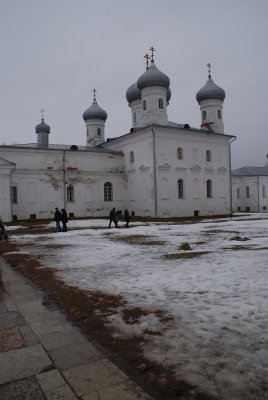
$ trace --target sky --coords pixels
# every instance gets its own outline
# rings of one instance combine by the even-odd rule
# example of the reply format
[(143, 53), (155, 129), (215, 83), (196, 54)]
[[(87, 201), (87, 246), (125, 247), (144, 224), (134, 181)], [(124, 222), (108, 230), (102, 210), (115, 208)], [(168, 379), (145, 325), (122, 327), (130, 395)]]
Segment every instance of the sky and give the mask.
[[(55, 221), (49, 224), (47, 233), (23, 234), (14, 235), (8, 226), (10, 240), (20, 244), (21, 254), (42, 255), (41, 262), (43, 266), (53, 268), (58, 276), (67, 284), (91, 292), (100, 292), (123, 296), (122, 304), (105, 314), (105, 320), (116, 336), (126, 340), (135, 336), (139, 337), (143, 353), (147, 359), (172, 367), (175, 376), (186, 379), (191, 387), (206, 390), (208, 394), (224, 400), (265, 399), (268, 363), (267, 328), (268, 323), (267, 298), (268, 271), (267, 266), (267, 214), (246, 214), (218, 220), (204, 220), (200, 223), (187, 224), (130, 222), (130, 229), (124, 228), (124, 221), (119, 221), (119, 229), (108, 229), (108, 220), (69, 220), (67, 233), (54, 233)], [(145, 311), (139, 319), (128, 322), (124, 316), (126, 310), (138, 308)], [(190, 253), (196, 254), (194, 258), (166, 258), (166, 256), (186, 254), (179, 246), (186, 242), (190, 244)], [(103, 315), (103, 310), (96, 308), (96, 315)]]
[(260, 166), (265, 164), (268, 151), (268, 137), (266, 131), (268, 80), (267, 76), (268, 66), (267, 40), (268, 34), (268, 0), (165, 0), (97, 0), (0, 0), (0, 49), (1, 53), (0, 94), (0, 144), (36, 143), (35, 127), (41, 120), (41, 109), (45, 109), (44, 118), (51, 128), (50, 143), (86, 145), (86, 129), (82, 114), (92, 104), (92, 89), (97, 88), (97, 102), (108, 114), (105, 131), (106, 139), (128, 133), (131, 127), (131, 115), (125, 95), (127, 89), (145, 70), (144, 54), (154, 45), (156, 66), (170, 77), (172, 94), (168, 111), (169, 121), (188, 124), (194, 127), (200, 127), (200, 110), (195, 98), (197, 91), (207, 82), (207, 62), (212, 65), (212, 77), (215, 83), (226, 91), (223, 113), (225, 134), (235, 135), (237, 139), (232, 145), (232, 169), (247, 165)]

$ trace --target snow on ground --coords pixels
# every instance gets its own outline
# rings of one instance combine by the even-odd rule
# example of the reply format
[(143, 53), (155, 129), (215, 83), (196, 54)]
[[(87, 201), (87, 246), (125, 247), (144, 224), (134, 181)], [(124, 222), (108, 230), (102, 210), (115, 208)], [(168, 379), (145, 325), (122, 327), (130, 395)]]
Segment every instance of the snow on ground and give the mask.
[[(84, 289), (99, 290), (110, 293), (121, 294), (131, 306), (138, 306), (150, 310), (162, 309), (174, 317), (174, 321), (169, 321), (166, 325), (153, 313), (142, 317), (137, 324), (127, 325), (120, 314), (112, 315), (108, 321), (114, 328), (117, 335), (126, 334), (142, 334), (147, 328), (163, 335), (152, 335), (150, 341), (144, 344), (144, 355), (151, 360), (167, 365), (173, 365), (178, 378), (188, 379), (191, 383), (203, 388), (212, 394), (220, 394), (222, 399), (263, 399), (268, 379), (268, 266), (267, 258), (268, 248), (268, 224), (267, 215), (260, 215), (260, 219), (248, 218), (237, 218), (214, 221), (210, 220), (194, 224), (154, 223), (138, 224), (128, 229), (107, 229), (107, 220), (70, 221), (69, 228), (83, 227), (83, 230), (70, 230), (66, 233), (56, 233), (37, 235), (26, 235), (15, 238), (22, 243), (40, 243), (72, 245), (62, 248), (45, 250), (41, 247), (32, 251), (48, 251), (44, 263), (57, 269), (60, 277), (67, 283)], [(193, 252), (209, 252), (195, 258), (177, 259), (166, 259), (162, 257), (167, 254), (183, 253), (178, 247), (183, 242), (189, 242)], [(126, 243), (112, 239), (133, 235), (146, 235), (150, 240), (163, 241), (164, 244), (146, 245)], [(244, 240), (230, 240), (235, 238)]]

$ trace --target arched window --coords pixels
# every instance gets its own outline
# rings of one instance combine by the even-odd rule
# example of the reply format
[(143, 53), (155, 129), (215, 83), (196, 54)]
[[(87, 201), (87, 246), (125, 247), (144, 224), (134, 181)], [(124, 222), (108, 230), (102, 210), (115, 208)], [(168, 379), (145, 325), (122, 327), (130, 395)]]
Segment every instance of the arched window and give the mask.
[(183, 149), (182, 148), (178, 148), (177, 151), (177, 158), (178, 160), (182, 160), (183, 158)]
[(134, 163), (134, 152), (132, 151), (130, 151), (129, 156), (130, 163)]
[(112, 183), (110, 182), (106, 182), (104, 185), (104, 201), (113, 201), (113, 190)]
[(266, 187), (264, 184), (262, 187), (262, 197), (265, 198), (266, 198)]
[(245, 190), (246, 188), (246, 198), (249, 198), (250, 197), (250, 193), (249, 186), (246, 186)]
[(208, 179), (206, 183), (207, 191), (207, 198), (211, 198), (212, 196), (212, 182), (209, 178), (209, 181)]
[(222, 112), (220, 108), (218, 111), (218, 119), (222, 119)]
[(239, 200), (240, 196), (240, 188), (237, 188), (237, 197)]
[(206, 114), (207, 116), (206, 111), (202, 111), (202, 121), (205, 121), (206, 119)]
[(212, 151), (208, 150), (206, 152), (206, 161), (210, 162), (211, 160), (211, 152)]
[(143, 100), (143, 110), (146, 110), (146, 100)]
[(161, 98), (159, 98), (159, 109), (163, 109), (164, 107), (163, 99)]
[(97, 131), (97, 135), (100, 136), (101, 136), (101, 128), (98, 128)]
[(67, 202), (74, 202), (74, 189), (73, 184), (72, 186), (71, 184), (67, 186)]
[(135, 111), (133, 114), (133, 123), (136, 124), (137, 120), (136, 113)]
[(179, 179), (178, 182), (178, 198), (184, 198), (184, 181), (181, 179)]

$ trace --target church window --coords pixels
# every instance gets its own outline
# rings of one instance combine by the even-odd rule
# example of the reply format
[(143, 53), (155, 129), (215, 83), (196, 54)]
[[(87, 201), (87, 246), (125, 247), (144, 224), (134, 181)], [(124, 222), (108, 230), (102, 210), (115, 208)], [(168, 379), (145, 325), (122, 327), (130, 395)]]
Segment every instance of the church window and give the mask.
[(249, 198), (250, 196), (249, 186), (246, 186), (246, 198)]
[(97, 135), (100, 136), (101, 136), (101, 128), (98, 128), (97, 131)]
[(132, 151), (130, 151), (129, 155), (130, 163), (134, 163), (134, 152)]
[(240, 188), (237, 188), (237, 197), (239, 200), (240, 196)]
[(159, 98), (159, 109), (163, 109), (164, 107), (163, 99), (161, 98)]
[(177, 151), (177, 158), (178, 160), (182, 160), (183, 158), (183, 149), (182, 148), (178, 148)]
[(218, 113), (218, 119), (222, 119), (222, 112), (219, 108)]
[(15, 204), (18, 202), (17, 193), (17, 188), (16, 186), (12, 186), (11, 189), (11, 201), (14, 205)]
[(264, 184), (262, 187), (262, 197), (265, 198), (266, 198), (266, 187)]
[(67, 188), (67, 202), (74, 202), (74, 189), (73, 185), (68, 185)]
[(178, 197), (179, 199), (184, 198), (184, 181), (181, 179), (179, 179), (178, 182)]
[(209, 162), (211, 161), (211, 152), (212, 151), (208, 150), (206, 152), (206, 161)]
[(113, 201), (113, 190), (112, 183), (110, 182), (106, 182), (104, 185), (104, 201)]
[(146, 100), (143, 100), (143, 110), (146, 110)]
[(135, 111), (133, 114), (133, 123), (136, 124), (137, 120), (136, 113)]
[(202, 121), (205, 121), (206, 119), (206, 111), (202, 111)]
[(209, 178), (209, 181), (208, 179), (206, 183), (207, 189), (207, 198), (212, 198), (212, 182)]
[(87, 128), (87, 138), (89, 135), (89, 128)]

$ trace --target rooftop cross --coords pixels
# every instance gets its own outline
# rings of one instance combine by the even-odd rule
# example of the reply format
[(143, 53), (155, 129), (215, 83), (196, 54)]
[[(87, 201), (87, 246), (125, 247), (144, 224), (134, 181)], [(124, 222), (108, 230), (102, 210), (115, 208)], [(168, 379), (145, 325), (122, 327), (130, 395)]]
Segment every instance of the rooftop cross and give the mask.
[(153, 46), (151, 46), (149, 50), (150, 50), (152, 54), (151, 55), (151, 62), (154, 62), (154, 54), (155, 50)]
[(207, 64), (208, 70), (208, 77), (211, 78), (211, 64), (209, 63)]
[(45, 111), (42, 107), (41, 111), (42, 121), (44, 121), (44, 115)]
[(149, 66), (149, 61), (150, 57), (147, 52), (144, 57), (146, 60), (146, 70), (148, 70)]
[(91, 91), (93, 92), (93, 101), (96, 102), (96, 95), (97, 91), (95, 88)]

